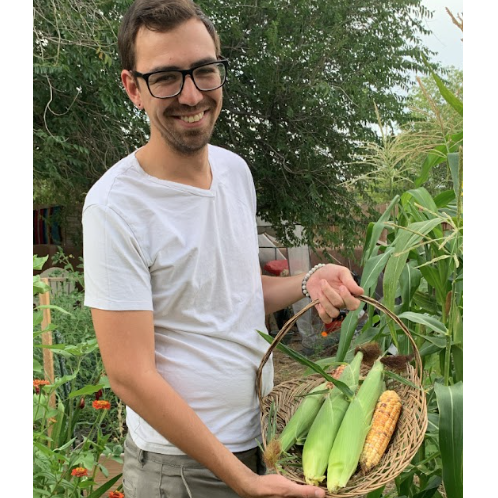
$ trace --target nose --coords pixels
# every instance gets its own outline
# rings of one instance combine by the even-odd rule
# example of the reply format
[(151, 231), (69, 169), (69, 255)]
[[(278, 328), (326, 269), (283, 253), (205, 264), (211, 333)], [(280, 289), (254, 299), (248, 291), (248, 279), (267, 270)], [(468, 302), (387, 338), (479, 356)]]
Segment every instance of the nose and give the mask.
[(187, 75), (185, 78), (184, 85), (182, 90), (178, 97), (179, 102), (186, 105), (193, 106), (197, 105), (203, 98), (202, 92), (198, 90), (194, 83), (191, 76)]

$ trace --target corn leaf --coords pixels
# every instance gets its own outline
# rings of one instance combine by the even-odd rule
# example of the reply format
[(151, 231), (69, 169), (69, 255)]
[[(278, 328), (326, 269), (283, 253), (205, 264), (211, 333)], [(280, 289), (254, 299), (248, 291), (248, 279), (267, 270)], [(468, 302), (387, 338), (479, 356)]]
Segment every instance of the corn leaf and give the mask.
[(401, 290), (402, 306), (401, 310), (405, 310), (409, 309), (412, 299), (420, 284), (422, 276), (421, 272), (415, 268), (413, 263), (409, 262), (405, 267), (402, 272), (402, 277), (400, 282)]
[(364, 290), (366, 295), (370, 295), (370, 290), (376, 286), (380, 275), (384, 269), (390, 256), (393, 252), (393, 248), (390, 248), (383, 253), (376, 256), (372, 257), (366, 261), (364, 268), (362, 272), (361, 281), (361, 286)]
[(361, 264), (364, 266), (366, 261), (374, 254), (377, 247), (377, 243), (385, 227), (384, 222), (388, 220), (392, 210), (398, 203), (401, 196), (397, 195), (393, 199), (382, 214), (378, 221), (374, 223), (370, 223), (367, 228), (367, 232), (363, 252)]
[(432, 498), (436, 493), (442, 481), (441, 477), (437, 476), (432, 476), (422, 491), (413, 495), (413, 498)]
[[(333, 383), (348, 399), (352, 399), (354, 393), (345, 383), (335, 379), (322, 368), (318, 365), (296, 351), (280, 343), (275, 347), (280, 351), (286, 354), (296, 361), (318, 373), (326, 380)], [(274, 339), (271, 335), (262, 332), (258, 330), (257, 332), (268, 342), (271, 344)]]
[(384, 371), (384, 375), (393, 379), (412, 388), (417, 389), (422, 389), (421, 387), (416, 385), (407, 379), (401, 376), (390, 370), (385, 369), (387, 370)]
[(443, 323), (431, 316), (424, 314), (412, 312), (404, 312), (397, 316), (400, 318), (404, 318), (415, 323), (421, 324), (433, 331), (438, 332), (442, 334), (447, 334), (447, 330)]
[(454, 498), (463, 498), (463, 382), (459, 382), (451, 386), (445, 386), (439, 383), (435, 383), (434, 388), (437, 397), (437, 401), (439, 412), (439, 445), (441, 453), (443, 468), (442, 472), (445, 489), (448, 496)]
[(400, 230), (396, 238), (395, 245), (395, 251), (387, 263), (384, 275), (384, 303), (389, 309), (394, 310), (394, 305), (396, 293), (400, 278), (406, 263), (408, 255), (407, 251), (415, 246), (428, 233), (441, 223), (441, 218), (435, 218), (424, 221), (412, 223), (407, 227)]
[(446, 87), (441, 79), (433, 72), (432, 74), (441, 94), (441, 95), (459, 115), (463, 117), (463, 102), (459, 99)]
[(379, 488), (378, 489), (371, 492), (366, 495), (366, 498), (380, 498), (383, 496), (383, 492), (385, 488), (385, 486), (383, 486)]

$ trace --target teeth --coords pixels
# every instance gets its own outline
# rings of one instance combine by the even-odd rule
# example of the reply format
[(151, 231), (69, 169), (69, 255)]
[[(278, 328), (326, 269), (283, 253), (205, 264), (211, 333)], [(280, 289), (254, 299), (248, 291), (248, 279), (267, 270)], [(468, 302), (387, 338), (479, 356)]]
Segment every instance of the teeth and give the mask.
[(204, 112), (201, 112), (193, 116), (180, 116), (180, 119), (188, 123), (193, 123), (198, 121), (202, 119), (204, 115)]

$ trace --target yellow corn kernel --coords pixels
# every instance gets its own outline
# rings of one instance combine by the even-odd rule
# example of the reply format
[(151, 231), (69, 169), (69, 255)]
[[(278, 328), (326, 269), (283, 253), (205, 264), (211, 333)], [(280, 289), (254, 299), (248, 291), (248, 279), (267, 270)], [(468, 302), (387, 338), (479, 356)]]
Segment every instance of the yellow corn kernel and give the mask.
[(378, 464), (385, 451), (395, 429), (401, 412), (402, 406), (401, 400), (398, 394), (392, 390), (386, 390), (380, 397), (377, 403), (372, 420), (372, 425), (365, 441), (365, 444), (360, 457), (360, 465), (363, 473), (365, 474)]

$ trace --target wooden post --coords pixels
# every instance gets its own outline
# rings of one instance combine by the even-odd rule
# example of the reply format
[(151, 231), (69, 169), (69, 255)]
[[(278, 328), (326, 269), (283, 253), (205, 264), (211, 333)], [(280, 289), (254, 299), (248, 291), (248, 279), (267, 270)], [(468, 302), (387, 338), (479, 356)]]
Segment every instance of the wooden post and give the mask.
[[(54, 372), (53, 353), (51, 349), (43, 348), (43, 354), (44, 374), (46, 381), (47, 379), (52, 385), (55, 381)], [(42, 331), (46, 329), (51, 322), (51, 313), (49, 308), (43, 308), (43, 317), (41, 325)], [(42, 345), (52, 345), (52, 334), (50, 330), (47, 330), (41, 334)], [(44, 306), (50, 304), (50, 291), (39, 295), (40, 305)], [(55, 408), (56, 405), (55, 400), (55, 392), (51, 394), (49, 401), (49, 406)], [(41, 278), (42, 283), (49, 284), (48, 278)]]

